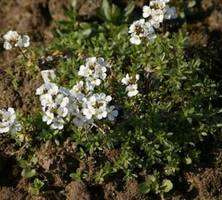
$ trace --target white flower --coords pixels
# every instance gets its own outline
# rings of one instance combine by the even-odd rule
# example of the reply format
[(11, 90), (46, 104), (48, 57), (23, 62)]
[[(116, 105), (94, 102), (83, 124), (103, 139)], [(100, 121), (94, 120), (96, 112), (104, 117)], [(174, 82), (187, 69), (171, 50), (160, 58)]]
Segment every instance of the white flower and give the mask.
[(9, 42), (12, 41), (17, 41), (19, 38), (20, 37), (18, 33), (15, 31), (10, 30), (10, 31), (7, 32), (3, 37), (4, 40)]
[(140, 77), (139, 74), (136, 74), (135, 77), (131, 76), (130, 77), (128, 73), (122, 80), (122, 82), (121, 80), (122, 84), (127, 86), (126, 89), (127, 95), (130, 97), (136, 96), (138, 93), (138, 88), (137, 81), (138, 81)]
[(20, 37), (19, 38), (16, 44), (14, 45), (19, 47), (22, 48), (26, 48), (30, 46), (30, 37), (28, 35), (24, 35)]
[(79, 101), (83, 101), (81, 100), (85, 97), (84, 92), (84, 83), (83, 81), (79, 81), (76, 85), (74, 85), (72, 89), (70, 91), (71, 96)]
[(92, 118), (95, 113), (95, 109), (91, 106), (92, 107), (88, 106), (87, 108), (83, 108), (82, 113), (83, 111), (83, 114), (88, 120)]
[(40, 96), (40, 100), (42, 107), (43, 115), (42, 120), (48, 124), (52, 129), (56, 129), (60, 130), (63, 129), (64, 125), (66, 122), (67, 119), (68, 121), (69, 115), (70, 101), (68, 95), (71, 93), (65, 88), (59, 88), (55, 83), (47, 82), (41, 86), (36, 90), (36, 94)]
[(92, 57), (87, 59), (85, 65), (80, 66), (78, 74), (85, 79), (81, 80), (74, 85), (71, 90), (63, 87), (59, 87), (54, 83), (50, 82), (55, 78), (54, 71), (46, 70), (41, 73), (45, 83), (36, 90), (36, 95), (40, 95), (40, 100), (42, 107), (43, 115), (42, 120), (48, 124), (52, 129), (61, 130), (67, 122), (72, 121), (72, 123), (78, 127), (88, 128), (97, 120), (101, 120), (107, 118), (111, 121), (114, 121), (115, 117), (118, 115), (118, 111), (113, 108), (115, 107), (107, 105), (112, 101), (112, 97), (103, 93), (93, 93), (94, 87), (101, 85), (102, 81), (106, 79), (107, 75), (107, 69), (111, 67), (110, 65), (105, 62), (103, 58)]
[[(52, 96), (48, 94), (45, 94), (40, 96), (40, 100), (43, 107), (42, 108), (44, 113), (43, 116), (42, 120), (48, 124), (52, 129), (56, 129), (60, 130), (63, 129), (65, 122), (65, 120), (69, 113), (68, 106), (69, 102), (69, 98), (64, 96), (63, 94), (59, 94), (52, 98)], [(44, 97), (45, 97), (48, 96), (48, 103), (47, 100), (46, 102)]]
[(130, 74), (126, 74), (126, 76), (121, 80), (122, 84), (126, 85), (130, 85), (128, 84), (133, 83), (139, 80), (139, 76), (140, 78), (139, 74), (136, 74), (135, 77), (131, 76), (128, 75)]
[(122, 84), (127, 85), (128, 85), (130, 80), (131, 80), (131, 76), (130, 78), (129, 74), (127, 74), (126, 77), (125, 77), (121, 80)]
[(159, 9), (164, 9), (166, 7), (166, 3), (170, 2), (168, 1), (170, 0), (154, 0), (150, 1), (150, 7), (156, 9), (156, 10)]
[(110, 121), (114, 121), (116, 117), (117, 117), (119, 113), (117, 109), (116, 111), (114, 106), (111, 106), (109, 107), (107, 113), (108, 111), (108, 118)]
[(164, 10), (158, 9), (154, 10), (153, 10), (150, 21), (149, 22), (153, 27), (158, 28), (159, 28), (161, 23), (163, 22), (164, 18)]
[(38, 88), (37, 87), (36, 94), (37, 95), (42, 95), (43, 93), (47, 93), (52, 95), (56, 95), (59, 91), (59, 88), (58, 87), (55, 83), (47, 82), (41, 86)]
[[(141, 19), (137, 21), (133, 22), (129, 29), (129, 33), (131, 34), (130, 41), (133, 44), (137, 45), (141, 44), (143, 38), (145, 38), (149, 40), (147, 41), (152, 41), (156, 38), (155, 29), (159, 28), (164, 19), (172, 19), (176, 18), (176, 10), (173, 6), (173, 8), (169, 8), (169, 6), (165, 5), (170, 1), (168, 0), (151, 0), (149, 6), (145, 5), (143, 8), (143, 18), (145, 18), (146, 19)], [(147, 19), (147, 21), (144, 20)]]
[(155, 35), (155, 31), (153, 27), (152, 27), (150, 23), (145, 22), (145, 19), (140, 19), (140, 20), (133, 22), (129, 29), (129, 33), (131, 34), (130, 42), (137, 45), (141, 44), (141, 39), (143, 38), (147, 38), (147, 39), (155, 37), (152, 35)]
[(28, 35), (21, 35), (23, 36), (19, 35), (16, 31), (9, 30), (11, 31), (9, 31), (3, 36), (4, 42), (4, 43), (3, 47), (7, 50), (9, 50), (13, 48), (14, 47), (26, 48), (27, 47), (30, 45), (30, 39)]
[(46, 110), (46, 109), (55, 107), (55, 106), (52, 95), (47, 93), (40, 96), (40, 98), (41, 104), (44, 110)]
[(71, 91), (74, 93), (78, 93), (82, 91), (84, 88), (84, 82), (83, 81), (79, 81), (76, 85), (74, 85)]
[(127, 93), (128, 91), (127, 95), (130, 97), (136, 96), (138, 93), (138, 89), (137, 91), (138, 87), (137, 84), (131, 84), (133, 85), (128, 85), (126, 88)]
[(144, 18), (148, 18), (151, 14), (152, 11), (150, 7), (148, 6), (144, 6), (143, 9), (143, 16)]
[(54, 114), (48, 110), (45, 112), (44, 113), (44, 114), (42, 118), (42, 121), (47, 123), (47, 125), (50, 125), (52, 122), (54, 118)]
[(91, 57), (86, 59), (86, 63), (85, 65), (81, 65), (79, 69), (78, 75), (84, 77), (86, 82), (86, 88), (89, 92), (90, 91), (94, 90), (95, 86), (99, 86), (101, 84), (102, 80), (105, 80), (107, 76), (106, 71), (107, 73), (107, 68), (110, 68), (110, 65), (109, 65), (105, 62), (103, 58), (102, 58)]
[(67, 106), (69, 102), (69, 98), (68, 97), (64, 97), (64, 95), (62, 94), (58, 94), (55, 99), (55, 103), (58, 105), (63, 108)]
[(5, 109), (1, 110), (0, 111), (0, 133), (5, 133), (9, 132), (13, 134), (21, 130), (21, 125), (17, 122), (16, 118), (16, 114), (14, 109), (10, 107), (6, 111)]
[(54, 118), (53, 122), (50, 127), (53, 129), (62, 130), (64, 128), (65, 120), (64, 122), (63, 118), (61, 118), (57, 117), (59, 118)]
[(91, 74), (91, 70), (86, 66), (85, 65), (81, 65), (79, 69), (78, 75), (80, 76), (87, 77)]
[(101, 94), (94, 94), (87, 99), (84, 99), (83, 107), (82, 112), (84, 116), (88, 119), (92, 119), (94, 117), (99, 120), (107, 117), (108, 111), (107, 112), (108, 104), (112, 99), (112, 97), (108, 95), (107, 97), (104, 93), (99, 93)]
[(7, 32), (3, 37), (4, 41), (5, 40), (4, 44), (4, 48), (7, 50), (8, 50), (12, 49), (13, 45), (15, 45), (20, 38), (21, 36), (15, 31), (11, 31), (11, 30)]
[(132, 35), (130, 39), (130, 41), (132, 44), (139, 45), (141, 44), (141, 40), (139, 36), (137, 35)]
[(130, 27), (129, 29), (129, 33), (138, 35), (140, 37), (144, 37), (146, 34), (145, 23), (145, 19), (141, 19), (139, 20), (138, 20), (134, 22), (133, 23)]
[(41, 75), (45, 83), (50, 82), (54, 80), (55, 80), (56, 77), (55, 72), (54, 70), (42, 70), (41, 73)]

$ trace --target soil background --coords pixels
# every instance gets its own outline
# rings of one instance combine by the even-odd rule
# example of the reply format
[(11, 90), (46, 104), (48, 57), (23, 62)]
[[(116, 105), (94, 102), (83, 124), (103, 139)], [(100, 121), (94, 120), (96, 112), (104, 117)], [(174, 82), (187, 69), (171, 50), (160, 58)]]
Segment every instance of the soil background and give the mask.
[[(76, 182), (67, 177), (68, 173), (77, 168), (88, 168), (93, 170), (93, 158), (88, 158), (88, 163), (79, 163), (75, 159), (75, 145), (67, 139), (64, 144), (64, 148), (58, 147), (52, 143), (43, 144), (39, 149), (38, 156), (40, 168), (48, 179), (50, 174), (49, 186), (44, 194), (32, 198), (27, 192), (29, 185), (28, 181), (21, 177), (21, 169), (17, 166), (15, 158), (13, 155), (14, 148), (11, 141), (1, 141), (0, 146), (0, 188), (0, 200), (21, 200), (25, 199), (48, 200), (48, 199), (57, 200), (65, 199), (72, 200), (137, 200), (146, 198), (139, 194), (138, 185), (137, 181), (133, 180), (121, 187), (118, 179), (99, 185), (93, 185)], [(211, 68), (211, 75), (214, 80), (220, 81), (222, 74), (222, 0), (198, 0), (195, 9), (189, 9), (188, 1), (184, 1), (186, 18), (180, 21), (181, 25), (187, 23), (190, 45), (186, 53), (191, 56), (199, 55)], [(55, 26), (54, 21), (65, 19), (64, 10), (70, 7), (70, 0), (0, 0), (0, 35), (11, 29), (24, 33), (28, 33), (31, 37), (33, 42), (39, 45), (45, 45), (53, 39), (52, 31)], [(218, 200), (222, 199), (222, 149), (221, 140), (215, 139), (208, 139), (206, 143), (205, 153), (202, 157), (200, 165), (194, 167), (181, 172), (181, 179), (176, 187), (177, 191), (173, 195), (174, 200), (184, 199), (189, 200)], [(34, 101), (33, 96), (34, 92), (33, 89), (40, 84), (40, 77), (33, 78), (20, 69), (16, 69), (12, 61), (17, 55), (13, 53), (0, 50), (0, 107), (12, 106), (20, 109), (26, 113), (32, 112)], [(96, 15), (96, 10), (101, 4), (101, 0), (78, 0), (76, 5), (78, 13), (82, 18), (87, 20)], [(19, 89), (14, 86), (12, 77), (7, 76), (4, 72), (9, 67), (20, 81)], [(107, 156), (111, 159), (119, 152), (107, 152)], [(143, 6), (144, 0), (136, 1), (138, 8)], [(120, 5), (125, 5), (127, 0), (123, 1), (112, 1)], [(66, 171), (67, 174), (61, 174), (61, 171)]]

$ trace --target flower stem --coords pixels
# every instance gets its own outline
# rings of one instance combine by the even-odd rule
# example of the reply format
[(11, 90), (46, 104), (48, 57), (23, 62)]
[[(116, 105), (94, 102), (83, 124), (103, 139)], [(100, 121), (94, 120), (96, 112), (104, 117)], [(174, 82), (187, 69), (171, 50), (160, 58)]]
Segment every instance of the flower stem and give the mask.
[(24, 52), (21, 47), (18, 47), (20, 51), (25, 59), (28, 59), (28, 57)]

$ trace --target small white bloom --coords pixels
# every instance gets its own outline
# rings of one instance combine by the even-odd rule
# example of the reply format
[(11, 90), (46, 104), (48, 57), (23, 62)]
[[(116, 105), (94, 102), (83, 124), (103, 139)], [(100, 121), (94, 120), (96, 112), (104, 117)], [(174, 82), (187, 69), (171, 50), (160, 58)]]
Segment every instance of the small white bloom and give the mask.
[(51, 82), (51, 81), (55, 80), (56, 77), (55, 72), (54, 70), (42, 70), (41, 73), (41, 75), (45, 83), (47, 82)]
[(132, 34), (130, 40), (131, 43), (136, 45), (140, 45), (141, 44), (141, 40), (139, 36), (137, 35)]
[[(137, 45), (141, 44), (143, 38), (145, 38), (152, 42), (156, 37), (155, 30), (159, 28), (164, 19), (175, 19), (176, 17), (176, 10), (173, 6), (173, 8), (169, 8), (169, 6), (165, 5), (170, 1), (168, 0), (151, 0), (149, 6), (145, 5), (143, 8), (143, 18), (145, 18), (146, 19), (141, 19), (137, 21), (133, 22), (129, 29), (129, 33), (131, 34), (130, 41), (133, 44)], [(147, 21), (144, 20), (147, 19)]]
[(55, 103), (58, 105), (63, 108), (67, 106), (69, 102), (69, 98), (68, 97), (64, 97), (64, 95), (62, 94), (58, 94), (55, 99)]
[(20, 37), (20, 35), (15, 31), (11, 31), (11, 30), (7, 32), (3, 37), (4, 41), (5, 40), (4, 44), (4, 48), (7, 50), (9, 50), (16, 44)]
[(70, 91), (71, 96), (79, 101), (80, 101), (85, 97), (84, 92), (84, 83), (85, 82), (81, 81), (79, 82), (75, 85), (73, 87)]
[(54, 118), (54, 119), (50, 127), (53, 129), (58, 130), (62, 130), (64, 127), (65, 121), (61, 118)]
[(45, 85), (41, 85), (40, 87), (36, 89), (36, 95), (42, 95), (43, 94), (45, 89)]
[(55, 95), (59, 92), (59, 88), (58, 87), (55, 83), (47, 82), (41, 86), (38, 88), (37, 87), (36, 94), (37, 95), (41, 95), (45, 93), (47, 93), (51, 95)]
[(109, 107), (107, 113), (108, 111), (108, 116), (107, 116), (110, 121), (114, 121), (116, 117), (117, 117), (119, 113), (118, 114), (118, 110), (116, 110), (114, 106), (111, 106)]
[(130, 97), (136, 96), (138, 93), (138, 88), (137, 81), (138, 81), (140, 77), (139, 74), (136, 74), (135, 77), (131, 76), (130, 77), (128, 73), (126, 76), (126, 77), (123, 78), (121, 82), (122, 82), (122, 84), (127, 86), (126, 89), (127, 95)]
[(3, 47), (7, 50), (11, 50), (12, 49), (12, 45), (7, 41), (5, 41)]
[(9, 132), (13, 134), (21, 130), (21, 125), (17, 122), (16, 118), (16, 114), (14, 109), (10, 107), (6, 111), (5, 109), (1, 110), (0, 111), (0, 133), (5, 133)]
[(107, 68), (110, 68), (110, 65), (105, 62), (103, 58), (89, 57), (91, 58), (87, 58), (86, 61), (85, 65), (81, 65), (78, 72), (78, 75), (81, 76), (85, 78), (86, 86), (87, 91), (91, 91), (94, 90), (95, 87), (100, 85), (103, 79), (104, 80), (105, 80), (107, 76)]
[(121, 84), (128, 85), (129, 83), (129, 82), (131, 79), (129, 75), (130, 74), (125, 74), (127, 75), (123, 78), (122, 78), (121, 82), (123, 83)]
[(166, 3), (170, 2), (167, 0), (153, 0), (151, 1), (150, 2), (150, 7), (156, 9), (156, 10), (159, 9), (164, 9), (166, 7)]
[(138, 74), (136, 74), (135, 79), (136, 77), (136, 81), (138, 81), (140, 77), (140, 75)]
[(144, 6), (143, 9), (143, 16), (144, 18), (148, 18), (151, 14), (151, 8), (148, 6)]
[(60, 88), (54, 83), (48, 82), (46, 82), (36, 90), (36, 94), (40, 96), (40, 100), (42, 107), (43, 115), (42, 120), (48, 124), (52, 129), (56, 129), (61, 130), (66, 122), (66, 120), (69, 120), (69, 108), (73, 108), (74, 107), (70, 105), (70, 100), (68, 96), (69, 95), (71, 94), (69, 90), (65, 88), (61, 87)]
[(20, 37), (15, 45), (16, 46), (20, 47), (21, 48), (26, 48), (30, 46), (30, 37), (28, 35), (24, 35)]
[(128, 91), (127, 95), (130, 97), (136, 96), (138, 93), (138, 88), (137, 84), (131, 84), (133, 85), (128, 85), (126, 88), (127, 93)]
[(4, 40), (9, 42), (12, 41), (17, 42), (20, 36), (19, 35), (16, 31), (13, 31), (11, 30), (7, 32), (3, 37)]
[(9, 50), (13, 48), (14, 47), (26, 48), (27, 47), (30, 45), (30, 39), (28, 35), (21, 35), (23, 36), (19, 35), (16, 31), (9, 30), (11, 31), (9, 31), (3, 36), (4, 42), (4, 43), (3, 47), (7, 50)]
[(68, 114), (68, 108), (66, 107), (59, 107), (57, 110), (57, 114), (63, 118), (65, 118)]
[(78, 75), (80, 76), (87, 77), (89, 76), (90, 72), (89, 73), (89, 68), (84, 65), (81, 65), (79, 69)]
[(45, 112), (44, 113), (44, 114), (42, 118), (43, 122), (46, 122), (48, 126), (49, 125), (50, 125), (54, 119), (54, 114), (48, 110)]
[(163, 22), (164, 18), (164, 10), (158, 9), (157, 10), (153, 10), (152, 15), (150, 16), (152, 16), (149, 22), (153, 27), (158, 28), (159, 28), (161, 23)]
[(135, 77), (131, 76), (128, 75), (130, 74), (126, 74), (126, 75), (121, 81), (123, 85), (130, 85), (128, 84), (133, 83), (139, 80), (140, 77), (139, 74), (136, 74)]
[(95, 109), (92, 107), (88, 107), (86, 108), (85, 108), (82, 110), (83, 114), (88, 120), (92, 118), (95, 113)]
[(141, 42), (142, 38), (146, 38), (149, 39), (153, 37), (154, 34), (155, 36), (155, 31), (151, 24), (146, 22), (145, 19), (140, 19), (140, 20), (133, 22), (129, 29), (129, 33), (131, 34), (130, 42), (133, 44), (137, 45), (141, 44)]
[(94, 117), (99, 120), (107, 117), (108, 111), (107, 112), (108, 107), (108, 103), (112, 100), (112, 97), (108, 95), (107, 97), (104, 93), (99, 93), (101, 94), (94, 94), (87, 99), (84, 99), (83, 108), (82, 112), (84, 116), (88, 119), (92, 119)]

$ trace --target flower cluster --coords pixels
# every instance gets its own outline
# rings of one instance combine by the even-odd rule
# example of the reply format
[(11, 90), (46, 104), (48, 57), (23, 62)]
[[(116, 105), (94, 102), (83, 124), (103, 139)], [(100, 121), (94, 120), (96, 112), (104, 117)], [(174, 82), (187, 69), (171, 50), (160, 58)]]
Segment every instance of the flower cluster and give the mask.
[(141, 19), (137, 21), (133, 22), (129, 29), (129, 33), (131, 34), (130, 42), (137, 45), (141, 44), (141, 40), (144, 38), (148, 39), (149, 41), (153, 41), (156, 37), (155, 33), (155, 29), (159, 28), (161, 23), (166, 19), (168, 19), (167, 20), (176, 18), (176, 10), (174, 7), (170, 7), (166, 4), (170, 1), (168, 0), (151, 0), (149, 6), (144, 6), (143, 9), (143, 18), (145, 18), (145, 19)]
[(47, 71), (42, 71), (41, 73), (45, 82), (45, 83), (36, 90), (36, 94), (40, 96), (41, 103), (43, 112), (43, 121), (47, 123), (52, 129), (56, 129), (60, 130), (64, 128), (64, 124), (71, 121), (75, 126), (80, 127), (87, 127), (93, 124), (97, 120), (101, 120), (106, 118), (113, 122), (118, 115), (118, 111), (116, 110), (114, 106), (109, 106), (112, 99), (111, 95), (107, 95), (104, 93), (97, 93), (94, 91), (95, 87), (100, 85), (107, 77), (107, 70), (111, 66), (105, 62), (103, 58), (98, 58), (92, 57), (87, 59), (85, 65), (80, 66), (78, 73), (79, 76), (85, 78), (78, 82), (70, 89), (58, 86), (50, 81), (50, 78), (54, 77), (54, 73)]
[(105, 59), (101, 58), (92, 57), (87, 59), (86, 58), (86, 63), (85, 65), (81, 65), (79, 70), (78, 75), (83, 77), (85, 78), (86, 88), (88, 90), (94, 90), (95, 86), (99, 86), (103, 80), (105, 80), (107, 76), (106, 71), (107, 73), (107, 68), (110, 68), (110, 65), (103, 60)]
[(20, 35), (15, 31), (10, 30), (10, 31), (7, 32), (3, 37), (4, 41), (4, 45), (3, 46), (6, 50), (10, 50), (14, 47), (25, 48), (29, 47), (30, 43), (30, 39), (28, 35)]
[(36, 90), (36, 95), (40, 95), (40, 99), (42, 107), (44, 114), (42, 119), (45, 122), (53, 129), (57, 129), (59, 130), (63, 129), (64, 125), (66, 121), (66, 117), (68, 116), (68, 110), (69, 98), (64, 95), (59, 89), (59, 88), (55, 83), (45, 82), (45, 84), (44, 84)]
[(10, 107), (7, 110), (5, 109), (0, 110), (0, 133), (10, 133), (14, 134), (19, 131), (21, 130), (21, 126), (20, 123), (17, 122), (16, 118), (16, 114), (14, 109)]
[(135, 77), (129, 76), (129, 74), (127, 74), (121, 81), (123, 85), (126, 85), (126, 91), (128, 96), (131, 97), (136, 96), (138, 93), (138, 87), (137, 82), (139, 79), (139, 75), (137, 74), (136, 73)]

